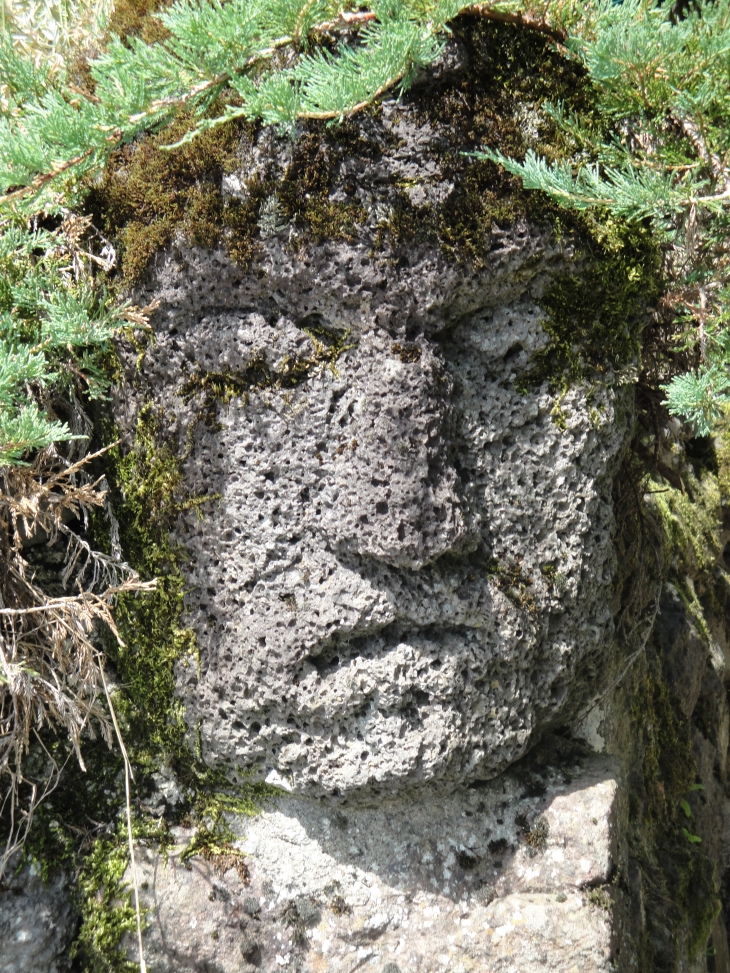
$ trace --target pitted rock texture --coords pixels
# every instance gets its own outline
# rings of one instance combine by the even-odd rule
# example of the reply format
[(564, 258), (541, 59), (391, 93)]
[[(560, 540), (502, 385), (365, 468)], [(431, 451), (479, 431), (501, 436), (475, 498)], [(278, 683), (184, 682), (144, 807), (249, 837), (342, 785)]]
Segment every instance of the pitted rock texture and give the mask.
[[(518, 226), (511, 236), (502, 235), (487, 268), (468, 276), (427, 250), (406, 269), (370, 261), (358, 246), (340, 245), (309, 250), (305, 263), (273, 240), (257, 272), (245, 275), (219, 254), (179, 251), (161, 260), (147, 294), (163, 301), (137, 390), (130, 385), (129, 416), (149, 396), (170, 420), (169, 435), (179, 437), (189, 495), (215, 494), (201, 519), (191, 513), (176, 533), (190, 553), (188, 609), (200, 648), (200, 675), (192, 663), (178, 670), (189, 725), (200, 726), (204, 760), (253, 767), (298, 792), (340, 794), (364, 787), (392, 791), (421, 781), (463, 781), (495, 774), (522, 754), (533, 737), (595, 690), (595, 676), (613, 633), (607, 598), (614, 567), (610, 497), (612, 473), (625, 441), (630, 410), (628, 389), (599, 389), (589, 410), (582, 387), (571, 390), (562, 402), (567, 428), (559, 429), (551, 414), (556, 401), (546, 386), (525, 396), (514, 385), (546, 340), (538, 301), (558, 260), (550, 239)], [(205, 392), (207, 375), (252, 384), (247, 393), (212, 406)]]
[[(307, 242), (294, 225), (263, 240), (252, 266), (239, 268), (224, 254), (177, 245), (157, 257), (135, 299), (162, 302), (154, 318), (155, 338), (137, 372), (137, 353), (129, 353), (129, 382), (118, 399), (117, 419), (130, 436), (141, 404), (158, 406), (180, 448), (188, 495), (217, 497), (179, 522), (175, 536), (189, 552), (187, 609), (200, 649), (200, 663), (179, 666), (178, 685), (190, 727), (199, 727), (204, 761), (251, 769), (300, 793), (340, 795), (364, 788), (391, 793), (416, 783), (465, 781), (492, 776), (518, 758), (545, 728), (569, 717), (596, 689), (613, 634), (608, 594), (613, 574), (611, 485), (630, 425), (632, 392), (608, 372), (599, 388), (574, 387), (557, 405), (566, 419), (561, 429), (548, 383), (523, 395), (515, 385), (547, 342), (539, 300), (558, 273), (577, 272), (568, 244), (522, 220), (507, 230), (485, 226), (485, 258), (472, 269), (447, 257), (437, 246), (418, 241), (397, 252), (377, 243), (380, 221), (405, 178), (419, 178), (425, 193), (449, 191), (437, 174), (442, 136), (417, 108), (418, 91), (409, 102), (386, 102), (378, 115), (361, 119), (355, 154), (340, 153), (331, 195), (336, 203), (347, 175), (367, 217), (349, 241)], [(252, 179), (276, 180), (293, 148), (267, 131), (243, 147), (237, 193)], [(435, 72), (457, 70), (464, 52), (455, 45)]]
[[(615, 835), (616, 763), (610, 758), (595, 755), (555, 761), (548, 747), (539, 760), (519, 765), (480, 787), (444, 796), (431, 788), (371, 807), (352, 805), (333, 810), (304, 797), (284, 797), (257, 817), (232, 821), (251, 879), (245, 886), (236, 871), (193, 859), (186, 870), (173, 849), (166, 861), (154, 850), (138, 849), (144, 904), (152, 909), (145, 941), (147, 963), (159, 973), (186, 973), (206, 968), (221, 973), (253, 973), (257, 970), (295, 970), (301, 973), (350, 973), (355, 969), (408, 973), (484, 973), (490, 971), (607, 973), (615, 968), (610, 913)], [(137, 955), (129, 936), (129, 956)]]
[(23, 867), (19, 872), (14, 872), (12, 861), (8, 870), (9, 880), (0, 887), (0, 973), (65, 973), (69, 968), (67, 951), (78, 924), (78, 916), (70, 898), (70, 877), (57, 872), (44, 882), (38, 867), (33, 865)]

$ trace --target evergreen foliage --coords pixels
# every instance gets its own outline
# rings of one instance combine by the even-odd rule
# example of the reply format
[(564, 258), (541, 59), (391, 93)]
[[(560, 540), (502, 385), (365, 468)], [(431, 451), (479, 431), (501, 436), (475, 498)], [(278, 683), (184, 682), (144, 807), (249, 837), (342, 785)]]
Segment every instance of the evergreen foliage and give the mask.
[(198, 117), (182, 142), (236, 117), (259, 121), (296, 134), (297, 123), (310, 119), (337, 121), (369, 105), (387, 91), (407, 89), (417, 71), (437, 58), (450, 20), (464, 11), (549, 33), (564, 54), (584, 65), (594, 89), (593, 106), (578, 118), (559, 104), (544, 107), (564, 132), (573, 150), (560, 160), (547, 160), (530, 151), (520, 160), (505, 155), (499, 145), (483, 147), (482, 157), (498, 162), (561, 205), (649, 223), (665, 245), (667, 283), (683, 329), (679, 343), (695, 364), (690, 373), (672, 379), (666, 386), (668, 408), (706, 434), (728, 395), (726, 323), (730, 129), (730, 0), (696, 4), (681, 17), (654, 0), (551, 0), (539, 9), (526, 0), (471, 5), (455, 0), (375, 0), (364, 10), (333, 0), (180, 0), (160, 14), (161, 39), (149, 43), (138, 37), (110, 38), (103, 53), (90, 61), (88, 88), (82, 89), (14, 45), (8, 34), (1, 38), (0, 205), (26, 217), (75, 203), (84, 177), (104, 164), (112, 150), (146, 130), (164, 128), (182, 109)]
[[(31, 452), (81, 436), (75, 399), (82, 394), (93, 399), (104, 393), (108, 381), (95, 355), (119, 328), (128, 324), (129, 307), (113, 305), (101, 289), (95, 288), (87, 266), (89, 256), (82, 248), (81, 236), (88, 225), (86, 220), (70, 218), (56, 231), (28, 228), (23, 221), (10, 218), (0, 221), (0, 465), (19, 462)], [(76, 429), (58, 417), (58, 409), (67, 413)]]
[(576, 19), (570, 23), (566, 52), (583, 63), (593, 86), (594, 105), (582, 118), (566, 114), (561, 104), (546, 107), (573, 144), (571, 159), (552, 163), (530, 151), (522, 160), (507, 157), (496, 147), (487, 147), (482, 154), (522, 178), (526, 187), (544, 191), (562, 206), (608, 213), (633, 221), (647, 221), (664, 246), (668, 292), (664, 302), (674, 305), (682, 329), (676, 345), (696, 360), (695, 368), (664, 385), (668, 411), (689, 421), (700, 435), (707, 435), (730, 397), (730, 336), (727, 332), (729, 287), (730, 119), (730, 4), (728, 0), (692, 5), (683, 17), (672, 16), (671, 8), (646, 0), (600, 0), (575, 7)]
[[(106, 51), (89, 65), (94, 92), (71, 91), (45, 71), (30, 64), (5, 37), (0, 43), (0, 76), (4, 79), (8, 108), (0, 123), (0, 192), (5, 202), (21, 200), (25, 213), (47, 205), (61, 184), (68, 192), (70, 174), (75, 179), (101, 165), (113, 148), (142, 131), (169, 121), (180, 107), (193, 106), (202, 111), (226, 89), (230, 102), (218, 117), (203, 120), (189, 136), (239, 116), (290, 129), (300, 119), (337, 119), (365, 106), (396, 85), (406, 87), (417, 69), (433, 61), (441, 48), (436, 36), (461, 5), (454, 0), (376, 0), (369, 14), (340, 15), (343, 4), (326, 0), (180, 0), (160, 17), (169, 37), (162, 43), (148, 44), (138, 38), (110, 39)], [(338, 29), (347, 29), (352, 22), (359, 27), (356, 43), (332, 45)], [(315, 37), (330, 43), (313, 44)]]

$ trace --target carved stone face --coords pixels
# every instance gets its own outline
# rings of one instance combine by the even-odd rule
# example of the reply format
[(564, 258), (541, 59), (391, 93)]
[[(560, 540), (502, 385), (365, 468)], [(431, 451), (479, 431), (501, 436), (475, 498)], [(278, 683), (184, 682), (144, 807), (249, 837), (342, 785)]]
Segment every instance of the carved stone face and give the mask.
[[(200, 521), (193, 512), (179, 525), (178, 536), (191, 554), (188, 606), (200, 648), (200, 675), (193, 664), (179, 666), (179, 686), (190, 726), (199, 726), (205, 760), (259, 771), (301, 793), (345, 795), (363, 788), (387, 793), (424, 781), (462, 782), (491, 776), (525, 751), (533, 737), (578, 701), (612, 629), (606, 594), (613, 572), (609, 475), (627, 428), (614, 393), (605, 393), (593, 424), (580, 388), (561, 403), (568, 425), (562, 432), (551, 417), (554, 401), (546, 387), (524, 396), (513, 385), (545, 338), (536, 301), (549, 278), (549, 243), (521, 228), (504, 237), (487, 269), (467, 277), (428, 252), (415, 255), (409, 269), (381, 266), (345, 244), (310, 252), (305, 263), (271, 243), (262, 274), (247, 276), (222, 258), (191, 252), (165, 258), (151, 287), (164, 304), (144, 374), (183, 444), (193, 437), (185, 468), (190, 494), (215, 494)], [(210, 408), (204, 424), (206, 375), (225, 374), (234, 392), (253, 378), (262, 386)], [(181, 388), (201, 392), (185, 402)]]

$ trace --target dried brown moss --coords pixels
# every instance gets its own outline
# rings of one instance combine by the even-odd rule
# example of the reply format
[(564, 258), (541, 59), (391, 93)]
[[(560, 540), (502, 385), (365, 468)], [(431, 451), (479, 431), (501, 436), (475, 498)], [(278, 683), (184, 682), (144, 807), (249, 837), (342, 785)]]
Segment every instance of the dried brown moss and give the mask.
[(324, 126), (313, 127), (303, 135), (293, 147), (293, 157), (277, 196), (289, 221), (295, 221), (304, 228), (306, 238), (318, 243), (328, 239), (350, 239), (354, 237), (357, 223), (364, 221), (367, 215), (363, 207), (355, 201), (346, 203), (330, 200), (330, 192), (334, 179), (334, 171), (342, 151), (342, 142), (352, 135), (354, 127), (351, 123), (340, 135), (340, 152), (336, 151), (338, 145)]
[(193, 122), (191, 115), (182, 115), (160, 133), (143, 137), (113, 153), (100, 181), (91, 187), (87, 204), (97, 223), (119, 246), (124, 282), (129, 284), (140, 277), (154, 253), (170, 244), (178, 233), (199, 246), (211, 247), (224, 238), (232, 257), (244, 263), (250, 259), (256, 230), (256, 205), (265, 193), (265, 187), (250, 186), (247, 201), (224, 200), (221, 190), (222, 176), (236, 169), (240, 142), (251, 132), (244, 123), (229, 123), (202, 135), (192, 143), (170, 151), (163, 147), (182, 139)]
[(153, 15), (171, 5), (172, 0), (117, 0), (107, 25), (107, 30), (110, 35), (115, 35), (121, 38), (138, 37), (147, 43), (155, 43), (166, 39), (170, 35), (159, 18)]
[[(221, 177), (239, 168), (240, 149), (254, 138), (256, 128), (240, 122), (222, 126), (169, 153), (163, 147), (179, 140), (193, 125), (193, 116), (185, 113), (160, 133), (145, 136), (114, 153), (101, 181), (92, 188), (89, 206), (108, 234), (120, 244), (125, 284), (138, 279), (154, 252), (169, 245), (178, 232), (194, 244), (211, 247), (223, 241), (232, 257), (245, 265), (251, 260), (260, 235), (258, 225), (262, 203), (274, 194), (285, 223), (297, 227), (291, 245), (297, 249), (327, 240), (357, 237), (368, 215), (357, 195), (359, 186), (345, 160), (374, 161), (385, 151), (398, 151), (398, 135), (363, 122), (380, 114), (380, 107), (374, 107), (340, 125), (309, 124), (291, 146), (291, 157), (283, 175), (248, 179), (244, 200), (223, 199)], [(529, 144), (551, 159), (565, 150), (561, 137), (541, 107), (546, 100), (563, 100), (575, 109), (586, 98), (581, 70), (556, 52), (547, 40), (507, 26), (463, 19), (456, 27), (456, 38), (464, 50), (463, 67), (441, 79), (415, 86), (403, 100), (410, 122), (432, 130), (435, 138), (423, 150), (437, 165), (443, 183), (454, 186), (441, 204), (412, 205), (406, 187), (394, 180), (382, 188), (386, 211), (374, 240), (374, 250), (397, 251), (424, 240), (441, 247), (454, 258), (479, 265), (487, 257), (492, 224), (507, 226), (524, 215), (565, 226), (572, 220), (538, 194), (524, 192), (520, 182), (490, 162), (478, 161), (465, 153), (491, 144), (519, 158)], [(129, 0), (120, 6), (111, 28), (122, 36), (134, 34), (150, 39), (152, 5), (144, 0)], [(530, 136), (525, 110), (539, 116), (539, 141)]]
[(588, 106), (590, 98), (583, 69), (560, 54), (546, 37), (507, 25), (489, 23), (473, 18), (461, 18), (453, 25), (463, 67), (423, 89), (417, 86), (403, 101), (416, 109), (416, 119), (434, 132), (432, 154), (437, 158), (443, 181), (454, 186), (442, 204), (413, 207), (406, 192), (402, 192), (386, 227), (391, 243), (434, 242), (453, 258), (479, 266), (485, 261), (491, 241), (489, 231), (493, 224), (505, 228), (524, 216), (573, 229), (579, 221), (553, 204), (542, 194), (523, 190), (521, 181), (491, 162), (474, 159), (467, 154), (488, 146), (520, 159), (529, 147), (550, 160), (565, 154), (566, 140), (543, 109), (544, 103), (562, 101), (575, 112)]

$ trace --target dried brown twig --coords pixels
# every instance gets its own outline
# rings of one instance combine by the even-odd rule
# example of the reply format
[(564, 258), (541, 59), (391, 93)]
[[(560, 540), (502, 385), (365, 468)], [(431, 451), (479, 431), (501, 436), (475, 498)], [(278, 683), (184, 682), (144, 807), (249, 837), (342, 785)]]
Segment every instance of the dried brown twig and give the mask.
[(460, 15), (471, 15), (498, 22), (509, 24), (543, 34), (559, 43), (565, 42), (567, 38), (566, 31), (548, 22), (545, 11), (506, 12), (496, 9), (491, 3), (476, 3), (461, 10)]
[[(27, 834), (36, 806), (55, 784), (59, 768), (52, 766), (45, 785), (29, 784), (30, 796), (20, 806), (20, 786), (27, 783), (22, 770), (31, 739), (47, 727), (67, 735), (82, 768), (81, 738), (84, 731), (93, 736), (98, 730), (111, 747), (113, 740), (113, 717), (105, 687), (102, 656), (93, 638), (101, 622), (121, 642), (111, 610), (120, 593), (150, 590), (155, 582), (141, 582), (137, 574), (118, 556), (96, 552), (74, 527), (87, 521), (89, 511), (106, 504), (105, 481), (90, 479), (85, 469), (103, 450), (70, 464), (52, 449), (42, 452), (29, 467), (8, 466), (0, 468), (0, 778), (7, 783), (2, 808), (10, 822), (4, 850), (0, 851), (0, 876)], [(76, 589), (75, 593), (51, 598), (39, 584), (27, 558), (31, 548), (40, 544), (53, 545), (60, 541), (66, 545), (66, 565), (59, 581)]]

